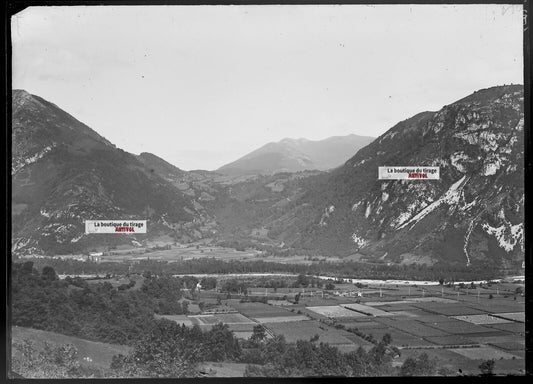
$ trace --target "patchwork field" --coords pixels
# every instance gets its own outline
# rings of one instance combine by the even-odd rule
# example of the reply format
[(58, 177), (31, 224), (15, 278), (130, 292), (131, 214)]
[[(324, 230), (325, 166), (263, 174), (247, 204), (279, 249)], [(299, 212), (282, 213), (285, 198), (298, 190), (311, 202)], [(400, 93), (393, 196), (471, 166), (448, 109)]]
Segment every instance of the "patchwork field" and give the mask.
[(515, 301), (509, 298), (507, 299), (500, 299), (482, 300), (478, 302), (474, 297), (469, 297), (464, 300), (464, 304), (470, 306), (468, 307), (474, 308), (487, 313), (502, 313), (523, 312), (526, 304), (522, 301)]
[(365, 305), (370, 306), (391, 306), (391, 305), (395, 306), (403, 304), (410, 304), (413, 302), (406, 300), (399, 300), (395, 301), (369, 301), (364, 303)]
[(515, 321), (524, 323), (525, 321), (525, 312), (515, 312), (513, 313), (495, 313), (494, 316)]
[(419, 298), (414, 298), (406, 300), (409, 302), (418, 303), (443, 303), (450, 304), (457, 303), (457, 300), (455, 300), (439, 297), (423, 297)]
[(524, 349), (524, 343), (519, 342), (515, 341), (514, 341), (509, 342), (493, 343), (488, 343), (491, 345), (500, 349), (501, 349), (509, 351), (523, 351)]
[(196, 324), (205, 325), (213, 325), (219, 322), (219, 318), (218, 320), (214, 315), (197, 315), (195, 316), (189, 316), (189, 319), (194, 319)]
[(310, 319), (306, 316), (302, 315), (297, 315), (293, 316), (286, 316), (274, 317), (254, 318), (257, 322), (262, 323), (275, 323), (292, 322), (296, 322), (309, 320)]
[(457, 321), (451, 317), (448, 317), (443, 315), (435, 314), (431, 314), (427, 312), (422, 311), (421, 313), (417, 312), (418, 316), (416, 318), (417, 321), (424, 323), (435, 323), (450, 322)]
[(277, 317), (282, 316), (293, 316), (294, 313), (280, 306), (272, 306), (267, 304), (254, 302), (249, 302), (241, 303), (237, 300), (231, 300), (229, 305), (234, 308), (239, 312), (249, 317), (266, 317), (273, 316)]
[(419, 337), (436, 336), (445, 336), (449, 334), (439, 329), (434, 328), (419, 322), (411, 320), (401, 320), (390, 318), (379, 318), (375, 320), (387, 326), (395, 328), (406, 333), (412, 334)]
[[(423, 297), (406, 296), (409, 287), (375, 290), (373, 299), (370, 295), (363, 298), (330, 295), (326, 297), (302, 296), (298, 305), (287, 301), (270, 301), (266, 303), (241, 302), (237, 299), (224, 300), (226, 304), (235, 309), (239, 314), (222, 314), (209, 317), (196, 317), (197, 321), (206, 324), (217, 321), (227, 322), (237, 338), (248, 339), (255, 324), (264, 324), (270, 334), (281, 334), (290, 343), (300, 340), (308, 340), (315, 335), (319, 335), (319, 341), (330, 343), (345, 352), (354, 351), (361, 346), (368, 350), (375, 345), (346, 329), (355, 328), (379, 341), (386, 333), (392, 337), (392, 344), (402, 349), (402, 356), (394, 362), (399, 365), (406, 357), (424, 353), (439, 359), (439, 366), (451, 369), (460, 369), (464, 373), (479, 374), (479, 364), (490, 358), (496, 359), (496, 372), (512, 372), (518, 374), (523, 371), (525, 364), (525, 349), (524, 336), (525, 326), (524, 304), (509, 297), (505, 299), (501, 296), (491, 299), (463, 294), (451, 297), (452, 289), (446, 298), (440, 296), (440, 287), (435, 287), (435, 296), (428, 296), (428, 289)], [(346, 328), (336, 328), (323, 322), (332, 320)], [(176, 320), (185, 321), (184, 317), (176, 317)], [(195, 318), (189, 315), (187, 319)]]
[(500, 330), (515, 333), (525, 334), (525, 323), (521, 323), (513, 322), (514, 323), (498, 324), (492, 324), (487, 326), (491, 328), (494, 330)]
[(523, 349), (525, 346), (525, 339), (516, 334), (513, 334), (505, 332), (502, 332), (498, 334), (493, 336), (488, 336), (482, 337), (484, 336), (474, 335), (468, 336), (468, 339), (480, 344), (496, 344), (501, 343), (514, 342), (521, 343)]
[(453, 304), (453, 305), (442, 303), (414, 303), (413, 306), (422, 310), (436, 314), (440, 314), (448, 316), (473, 315), (480, 314), (484, 314), (488, 312), (478, 309), (468, 306)]
[(388, 326), (374, 321), (349, 321), (345, 319), (341, 319), (343, 320), (338, 323), (345, 325), (347, 327), (351, 327), (363, 330), (370, 328), (388, 328)]
[(478, 360), (487, 360), (492, 359), (496, 360), (505, 359), (511, 359), (519, 357), (510, 353), (499, 350), (495, 348), (489, 347), (480, 347), (476, 348), (453, 348), (449, 350), (463, 356), (469, 359)]
[(428, 325), (432, 327), (443, 331), (449, 334), (474, 334), (478, 333), (489, 334), (497, 334), (498, 332), (491, 328), (462, 321), (458, 320), (453, 320), (455, 321), (450, 321), (438, 323), (428, 323)]
[(288, 343), (292, 343), (298, 340), (308, 340), (312, 337), (317, 334), (319, 335), (319, 341), (334, 344), (351, 344), (351, 342), (346, 336), (343, 336), (349, 332), (334, 329), (323, 325), (316, 321), (312, 320), (306, 320), (308, 321), (276, 323), (269, 323), (267, 326), (273, 333), (283, 335)]
[(436, 344), (428, 341), (421, 337), (413, 335), (407, 333), (394, 328), (370, 328), (362, 330), (366, 335), (371, 335), (378, 341), (382, 339), (385, 334), (389, 334), (392, 338), (392, 344), (399, 347), (419, 347), (432, 346)]
[(394, 319), (402, 320), (417, 319), (418, 316), (410, 311), (404, 310), (400, 310), (396, 311), (389, 311)]
[(368, 315), (377, 316), (392, 316), (392, 314), (388, 312), (372, 307), (360, 304), (354, 303), (350, 304), (341, 304), (342, 307), (358, 312)]
[(496, 317), (486, 314), (481, 314), (479, 315), (471, 315), (455, 316), (451, 316), (456, 319), (479, 325), (494, 324), (506, 323), (510, 323), (512, 321), (501, 318)]
[(314, 307), (307, 307), (308, 310), (312, 311), (327, 317), (337, 318), (348, 317), (368, 317), (367, 315), (362, 313), (358, 312), (339, 306), (318, 306)]
[(268, 302), (267, 303), (274, 306), (292, 306), (293, 304), (293, 303), (286, 300), (268, 300)]
[(425, 337), (425, 339), (433, 343), (444, 346), (453, 345), (473, 345), (478, 343), (467, 338), (456, 335), (448, 335), (446, 336), (433, 336)]
[(214, 317), (219, 321), (226, 324), (254, 324), (254, 321), (251, 320), (245, 316), (239, 313), (231, 313), (227, 314), (215, 314)]

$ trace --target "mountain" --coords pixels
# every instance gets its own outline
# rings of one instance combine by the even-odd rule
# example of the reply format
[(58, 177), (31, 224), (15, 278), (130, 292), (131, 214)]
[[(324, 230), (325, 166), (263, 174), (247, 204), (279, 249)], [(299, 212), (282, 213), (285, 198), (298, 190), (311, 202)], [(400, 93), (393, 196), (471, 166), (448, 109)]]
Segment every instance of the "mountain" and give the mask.
[(336, 136), (318, 141), (313, 141), (302, 138), (298, 139), (286, 138), (278, 142), (269, 143), (233, 162), (220, 167), (216, 172), (232, 175), (257, 174), (272, 174), (280, 172), (295, 172), (307, 170), (327, 170), (340, 166), (361, 148), (373, 141), (373, 137), (360, 136), (352, 134), (347, 136)]
[[(463, 266), (484, 264), (500, 268), (519, 268), (524, 257), (524, 102), (523, 86), (509, 85), (480, 90), (435, 112), (423, 112), (397, 124), (367, 146), (361, 149), (342, 166), (332, 171), (302, 179), (299, 184), (300, 195), (290, 199), (278, 213), (269, 210), (262, 218), (261, 226), (268, 229), (269, 236), (289, 246), (334, 255), (348, 255), (376, 262), (435, 264), (441, 262)], [(378, 166), (440, 166), (440, 180), (378, 180)], [(253, 221), (260, 220), (257, 214)]]
[[(169, 182), (149, 169), (135, 156), (117, 148), (93, 130), (53, 104), (39, 97), (22, 90), (13, 90), (12, 98), (12, 249), (16, 254), (33, 253), (43, 253), (56, 254), (76, 252), (104, 245), (112, 246), (118, 243), (131, 243), (163, 234), (169, 234), (179, 240), (195, 229), (192, 222), (200, 216), (191, 198), (178, 190)], [(86, 219), (148, 219), (148, 235), (84, 235), (84, 223)]]

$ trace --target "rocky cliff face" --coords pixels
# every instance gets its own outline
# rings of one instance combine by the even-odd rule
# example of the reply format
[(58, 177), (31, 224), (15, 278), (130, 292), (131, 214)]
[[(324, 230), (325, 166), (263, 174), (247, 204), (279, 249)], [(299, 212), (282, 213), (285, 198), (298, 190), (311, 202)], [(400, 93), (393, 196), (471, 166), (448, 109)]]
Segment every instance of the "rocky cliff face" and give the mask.
[[(178, 229), (197, 218), (198, 213), (190, 198), (177, 190), (173, 185), (145, 167), (135, 156), (119, 149), (88, 127), (54, 105), (41, 98), (16, 89), (12, 94), (13, 116), (12, 148), (13, 152), (12, 173), (12, 250), (16, 253), (62, 253), (75, 252), (97, 245), (127, 243), (163, 233), (180, 237), (186, 232)], [(150, 235), (84, 235), (84, 221), (88, 219), (148, 219)]]
[[(522, 263), (524, 248), (524, 169), (523, 161), (524, 143), (523, 86), (511, 85), (481, 90), (436, 112), (425, 112), (399, 123), (369, 145), (361, 150), (342, 167), (331, 174), (325, 186), (307, 196), (306, 200), (319, 208), (301, 240), (301, 245), (347, 254), (359, 252), (369, 258), (398, 262), (418, 262), (433, 263), (440, 260), (467, 265), (487, 260), (503, 267)], [(381, 181), (377, 179), (378, 166), (420, 166), (440, 166), (440, 180), (417, 180)]]

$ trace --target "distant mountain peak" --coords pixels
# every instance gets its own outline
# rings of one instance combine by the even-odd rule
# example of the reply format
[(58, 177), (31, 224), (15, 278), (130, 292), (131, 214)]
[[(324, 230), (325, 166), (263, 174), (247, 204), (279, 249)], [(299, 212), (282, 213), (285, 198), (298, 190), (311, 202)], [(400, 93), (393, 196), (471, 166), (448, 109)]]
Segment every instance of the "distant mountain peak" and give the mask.
[(338, 136), (315, 141), (304, 138), (284, 138), (277, 142), (271, 142), (265, 145), (233, 162), (220, 167), (217, 172), (234, 175), (243, 174), (271, 174), (281, 172), (295, 172), (307, 170), (327, 170), (341, 165), (361, 148), (373, 141), (374, 137), (368, 137), (352, 134), (345, 136)]

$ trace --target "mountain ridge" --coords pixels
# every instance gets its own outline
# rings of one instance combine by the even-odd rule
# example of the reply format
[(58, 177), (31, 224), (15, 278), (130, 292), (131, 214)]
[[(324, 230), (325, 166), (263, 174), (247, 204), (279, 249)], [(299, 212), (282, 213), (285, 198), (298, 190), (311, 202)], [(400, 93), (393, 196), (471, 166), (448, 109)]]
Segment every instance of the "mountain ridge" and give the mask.
[[(334, 206), (335, 212), (320, 226), (320, 216), (315, 216), (314, 223), (308, 226), (316, 238), (308, 237), (303, 243), (318, 246), (320, 242), (343, 241), (348, 252), (364, 252), (396, 262), (406, 259), (426, 258), (441, 259), (468, 264), (477, 259), (488, 259), (497, 254), (504, 262), (517, 263), (523, 255), (523, 166), (523, 86), (511, 85), (480, 90), (445, 107), (439, 111), (418, 114), (397, 124), (357, 153), (342, 166), (331, 173), (327, 184), (335, 186), (328, 196), (330, 206)], [(441, 166), (441, 181), (377, 181), (377, 166), (437, 166)], [(489, 213), (487, 208), (495, 203), (503, 205), (504, 212)], [(504, 242), (505, 233), (513, 235), (507, 241), (511, 249), (494, 244), (494, 236), (500, 245)], [(344, 222), (343, 228), (328, 229), (328, 224), (337, 221)], [(341, 240), (335, 231), (343, 232)], [(406, 220), (413, 220), (410, 226)]]
[[(12, 132), (13, 161), (12, 166), (12, 250), (17, 253), (62, 253), (77, 252), (95, 246), (113, 246), (119, 243), (130, 243), (161, 234), (170, 234), (180, 239), (194, 228), (183, 229), (185, 224), (200, 216), (192, 200), (176, 189), (173, 185), (145, 167), (135, 156), (116, 147), (93, 130), (53, 104), (22, 90), (15, 90), (12, 94), (13, 115)], [(146, 235), (115, 236), (111, 235), (85, 235), (83, 219), (146, 219), (150, 221), (150, 233)]]
[(230, 163), (224, 165), (215, 171), (226, 174), (272, 174), (282, 172), (295, 172), (309, 170), (325, 170), (334, 168), (341, 165), (359, 149), (371, 142), (375, 138), (351, 134), (344, 136), (334, 136), (321, 140), (310, 140), (303, 138), (294, 139), (290, 138), (285, 138), (277, 142), (270, 142)]

